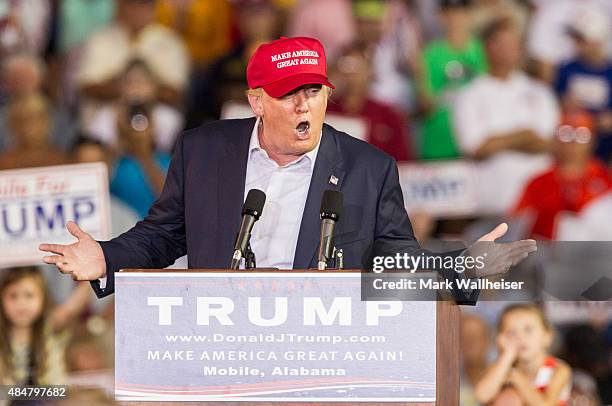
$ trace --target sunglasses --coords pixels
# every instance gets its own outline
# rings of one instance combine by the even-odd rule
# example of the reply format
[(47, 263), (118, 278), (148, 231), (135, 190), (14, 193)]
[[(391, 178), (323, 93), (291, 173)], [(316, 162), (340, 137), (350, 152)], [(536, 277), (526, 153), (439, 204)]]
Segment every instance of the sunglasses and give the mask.
[(558, 140), (564, 143), (575, 142), (581, 144), (586, 144), (590, 142), (592, 138), (592, 133), (590, 129), (586, 127), (575, 127), (568, 125), (563, 125), (558, 128), (556, 135)]

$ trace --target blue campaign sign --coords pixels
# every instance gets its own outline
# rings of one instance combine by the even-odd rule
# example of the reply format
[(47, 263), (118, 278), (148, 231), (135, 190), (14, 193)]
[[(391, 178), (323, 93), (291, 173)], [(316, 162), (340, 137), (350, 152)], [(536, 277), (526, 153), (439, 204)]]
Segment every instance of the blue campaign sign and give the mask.
[(108, 239), (110, 230), (108, 179), (105, 165), (101, 163), (93, 163), (4, 171), (0, 171), (0, 267), (35, 264), (40, 264), (42, 255), (37, 246), (42, 242), (66, 243), (75, 240), (65, 229), (66, 222), (72, 220), (78, 223), (80, 227), (98, 239)]
[(173, 272), (119, 272), (116, 276), (116, 377), (116, 397), (121, 400), (278, 401), (286, 402), (309, 401), (435, 402), (436, 366), (436, 302), (362, 301), (360, 273), (238, 272), (229, 273), (177, 271)]

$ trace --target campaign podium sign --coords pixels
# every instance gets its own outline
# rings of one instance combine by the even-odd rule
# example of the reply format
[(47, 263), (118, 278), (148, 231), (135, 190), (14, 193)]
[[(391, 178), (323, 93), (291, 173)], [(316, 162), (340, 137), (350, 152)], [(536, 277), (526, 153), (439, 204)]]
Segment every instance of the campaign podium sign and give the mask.
[(277, 271), (169, 270), (126, 270), (115, 275), (115, 335), (115, 394), (119, 401), (204, 401), (222, 404), (230, 402), (293, 404), (342, 404), (346, 403), (431, 405), (438, 404), (458, 404), (458, 308), (449, 302), (361, 301), (361, 274), (356, 272)]

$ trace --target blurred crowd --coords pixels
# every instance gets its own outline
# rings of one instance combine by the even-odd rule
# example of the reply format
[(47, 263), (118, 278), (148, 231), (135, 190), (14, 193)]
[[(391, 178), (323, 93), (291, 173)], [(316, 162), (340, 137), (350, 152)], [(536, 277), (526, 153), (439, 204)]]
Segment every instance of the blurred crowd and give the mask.
[[(420, 241), (451, 236), (465, 237), (474, 227), (501, 216), (521, 230), (518, 236), (549, 240), (610, 240), (612, 207), (612, 0), (59, 0), (0, 0), (0, 170), (103, 161), (109, 173), (113, 235), (121, 233), (143, 218), (161, 190), (176, 138), (183, 131), (222, 117), (228, 103), (246, 103), (246, 64), (257, 45), (283, 36), (311, 36), (321, 40), (326, 49), (330, 79), (335, 86), (327, 111), (365, 122), (365, 140), (392, 155), (399, 163), (472, 162), (478, 173), (477, 212), (462, 219), (437, 218), (428, 212), (409, 213)], [(34, 268), (4, 270), (0, 293), (0, 375), (8, 368), (18, 372), (11, 379), (24, 382), (62, 382), (69, 374), (73, 382), (88, 371), (107, 371), (112, 368), (112, 305), (93, 301), (87, 284), (66, 286), (66, 281)], [(612, 333), (607, 320), (562, 327), (555, 349), (574, 371), (572, 398), (589, 405), (612, 403)], [(492, 321), (472, 313), (463, 320), (462, 343), (464, 357), (462, 394), (465, 406), (479, 404), (468, 396), (495, 355)], [(9, 291), (33, 301), (31, 313), (8, 314)], [(70, 348), (65, 363), (53, 371), (39, 367), (54, 357), (63, 357), (58, 348)], [(87, 395), (104, 403), (104, 393)]]

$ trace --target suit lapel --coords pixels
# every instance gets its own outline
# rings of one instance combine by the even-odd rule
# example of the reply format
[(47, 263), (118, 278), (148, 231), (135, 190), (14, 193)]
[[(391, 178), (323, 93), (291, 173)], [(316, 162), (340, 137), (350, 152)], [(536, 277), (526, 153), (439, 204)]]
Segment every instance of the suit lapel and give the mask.
[(314, 265), (314, 257), (318, 249), (320, 233), (320, 207), (323, 194), (325, 190), (340, 190), (345, 173), (341, 156), (335, 136), (328, 126), (324, 124), (321, 144), (317, 156), (314, 169), (302, 218), (293, 266), (294, 269), (306, 269)]
[(244, 192), (248, 154), (248, 147), (252, 130), (256, 119), (249, 119), (240, 121), (240, 126), (234, 132), (225, 134), (228, 139), (225, 152), (218, 158), (217, 173), (217, 192), (219, 196), (217, 210), (217, 219), (222, 220), (217, 222), (217, 234), (218, 238), (216, 255), (220, 261), (227, 260), (227, 264), (222, 266), (229, 266), (235, 240), (241, 221), (241, 210), (244, 200)]

